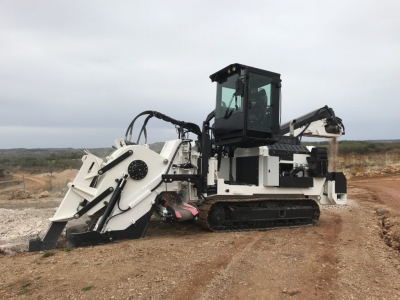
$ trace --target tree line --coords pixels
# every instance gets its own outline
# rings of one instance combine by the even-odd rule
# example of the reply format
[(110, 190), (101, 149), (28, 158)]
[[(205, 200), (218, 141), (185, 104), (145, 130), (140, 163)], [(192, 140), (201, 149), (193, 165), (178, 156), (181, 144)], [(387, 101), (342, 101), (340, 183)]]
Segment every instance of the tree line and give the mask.
[(77, 157), (74, 155), (56, 155), (52, 154), (47, 157), (37, 157), (33, 156), (21, 157), (16, 157), (18, 156), (0, 158), (0, 166), (5, 167), (13, 167), (11, 168), (20, 167), (46, 167), (56, 169), (60, 169), (77, 168), (79, 169), (82, 163), (81, 159), (82, 157), (82, 153)]
[[(359, 154), (366, 155), (364, 154), (384, 153), (392, 151), (400, 150), (400, 141), (386, 142), (382, 142), (360, 141), (349, 141), (343, 140), (345, 141), (339, 141), (339, 155)], [(303, 142), (302, 145), (309, 146), (327, 147), (329, 150), (329, 142), (324, 141), (322, 142)]]

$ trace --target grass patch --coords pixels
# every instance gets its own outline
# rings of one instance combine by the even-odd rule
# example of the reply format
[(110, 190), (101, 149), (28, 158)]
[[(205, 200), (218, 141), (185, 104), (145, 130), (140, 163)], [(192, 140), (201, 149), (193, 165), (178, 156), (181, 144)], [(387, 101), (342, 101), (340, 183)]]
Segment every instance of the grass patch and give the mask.
[(55, 255), (57, 253), (54, 251), (49, 251), (45, 252), (42, 256), (44, 258), (50, 257)]
[(314, 233), (315, 235), (316, 233), (319, 237), (323, 238), (323, 234), (322, 234), (315, 230)]
[(26, 282), (23, 286), (22, 284), (22, 288), (26, 288), (30, 286), (32, 284), (30, 282)]
[(275, 238), (266, 238), (262, 240), (265, 242), (267, 242), (271, 244), (275, 244), (276, 242)]
[(39, 276), (34, 279), (38, 280), (42, 278), (42, 277), (43, 276)]
[(42, 264), (41, 263), (40, 261), (36, 260), (33, 262), (36, 263), (38, 265)]
[(68, 246), (68, 248), (67, 246), (64, 250), (65, 252), (69, 252), (73, 250), (73, 248)]
[(84, 291), (88, 291), (92, 289), (93, 288), (95, 287), (93, 286), (87, 286), (85, 287), (84, 287), (80, 290)]

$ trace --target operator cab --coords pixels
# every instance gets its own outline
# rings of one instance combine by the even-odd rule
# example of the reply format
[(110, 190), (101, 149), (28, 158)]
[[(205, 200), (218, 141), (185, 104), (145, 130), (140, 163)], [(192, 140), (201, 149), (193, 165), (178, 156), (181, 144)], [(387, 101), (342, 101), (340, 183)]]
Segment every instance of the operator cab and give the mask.
[(239, 64), (233, 64), (209, 76), (211, 80), (217, 82), (217, 91), (214, 130), (215, 144), (218, 146), (235, 146), (244, 148), (261, 146), (275, 143), (274, 135), (279, 134), (280, 130), (279, 118), (280, 114), (280, 91), (281, 83), (280, 74), (275, 73)]

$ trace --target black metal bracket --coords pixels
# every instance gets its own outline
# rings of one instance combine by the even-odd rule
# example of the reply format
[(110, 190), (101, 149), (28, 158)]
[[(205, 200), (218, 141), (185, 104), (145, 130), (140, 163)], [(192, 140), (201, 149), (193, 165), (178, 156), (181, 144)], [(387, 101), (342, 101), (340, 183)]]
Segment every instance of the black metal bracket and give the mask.
[(133, 151), (131, 150), (129, 150), (102, 168), (97, 172), (99, 173), (97, 174), (102, 175), (112, 168), (117, 165), (124, 160), (133, 154)]
[[(98, 224), (97, 227), (96, 231), (101, 232), (104, 226), (108, 221), (107, 221), (115, 206), (119, 200), (122, 192), (126, 183), (126, 180), (128, 176), (128, 174), (124, 174), (122, 178), (118, 180), (118, 184), (114, 191), (114, 192), (109, 201), (108, 205), (107, 205), (104, 213), (100, 219)], [(131, 207), (127, 208), (130, 209), (130, 208)]]
[(196, 188), (198, 197), (201, 197), (201, 193), (202, 193), (201, 189), (202, 183), (202, 178), (200, 174), (165, 174), (163, 175), (162, 176), (162, 181), (165, 183), (170, 183), (176, 181), (181, 181), (179, 182), (185, 181), (190, 183), (194, 183), (194, 184)]
[(97, 231), (91, 231), (83, 232), (71, 233), (67, 235), (67, 245), (71, 247), (76, 247), (93, 246), (102, 244), (106, 244), (116, 240), (129, 239), (136, 239), (143, 238), (146, 234), (150, 219), (156, 207), (153, 205), (149, 211), (141, 217), (133, 224), (132, 224), (123, 230), (117, 230), (109, 232), (104, 233), (104, 234)]
[(326, 180), (329, 181), (335, 181), (335, 191), (338, 195), (338, 193), (342, 193), (346, 194), (347, 192), (347, 180), (343, 173), (341, 172), (331, 172), (326, 175)]
[(58, 239), (59, 238), (67, 223), (67, 221), (63, 221), (61, 222), (52, 222), (47, 231), (43, 239), (37, 238), (38, 239), (33, 239), (29, 241), (29, 252), (33, 252), (47, 250), (56, 248), (57, 243)]
[(74, 218), (78, 218), (80, 217), (91, 209), (101, 201), (109, 195), (114, 191), (114, 189), (113, 187), (109, 187), (98, 196), (91, 201), (75, 214), (75, 216), (79, 216)]

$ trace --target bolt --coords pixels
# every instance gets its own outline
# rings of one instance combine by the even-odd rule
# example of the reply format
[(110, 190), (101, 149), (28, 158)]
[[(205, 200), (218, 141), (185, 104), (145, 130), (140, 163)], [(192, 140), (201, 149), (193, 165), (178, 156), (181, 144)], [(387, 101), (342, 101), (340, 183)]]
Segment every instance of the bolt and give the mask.
[(164, 161), (164, 164), (167, 164), (168, 163), (168, 159), (164, 159), (163, 163)]
[(109, 190), (110, 191), (112, 192), (114, 189), (113, 187), (110, 187)]
[(224, 191), (228, 193), (229, 191), (229, 189), (227, 189)]
[(74, 217), (76, 219), (80, 218), (79, 217), (79, 214), (75, 214)]
[(133, 154), (133, 151), (131, 150), (129, 150), (129, 154)]
[(100, 169), (98, 172), (99, 175), (102, 175), (103, 173), (102, 169), (101, 171)]

